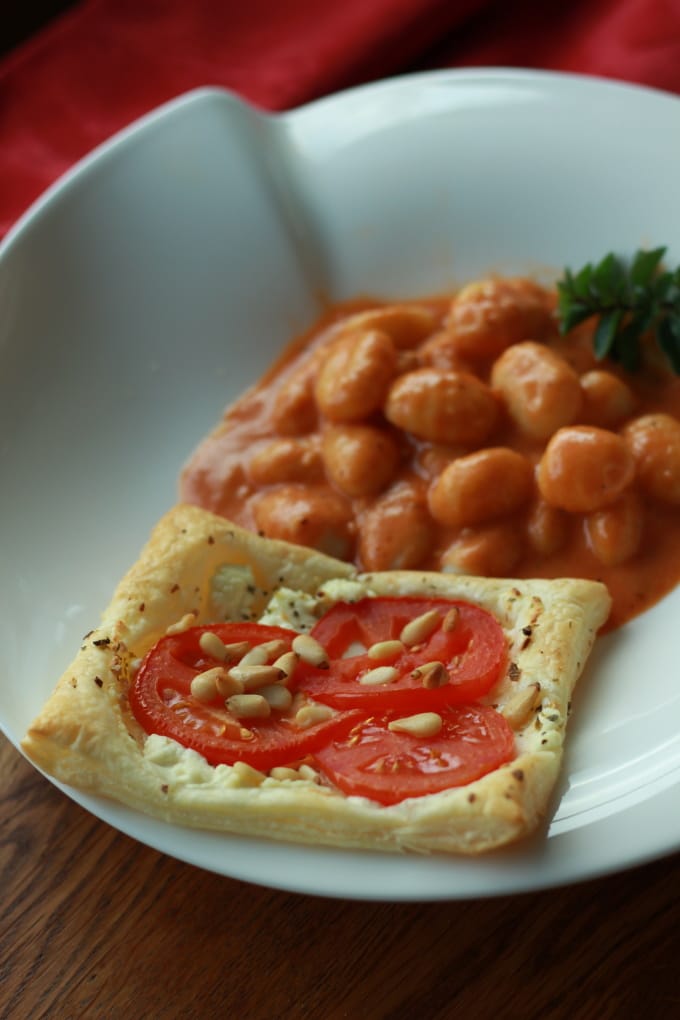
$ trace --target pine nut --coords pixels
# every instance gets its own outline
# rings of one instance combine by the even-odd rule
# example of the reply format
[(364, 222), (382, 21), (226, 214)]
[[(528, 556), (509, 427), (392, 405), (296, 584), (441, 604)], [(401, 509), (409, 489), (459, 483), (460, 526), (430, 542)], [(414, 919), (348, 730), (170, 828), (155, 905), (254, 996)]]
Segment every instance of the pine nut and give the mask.
[(257, 694), (237, 694), (227, 699), (226, 704), (229, 711), (237, 718), (264, 718), (269, 716), (271, 711), (269, 704), (264, 697)]
[(184, 632), (186, 630), (195, 624), (197, 615), (194, 611), (186, 614), (179, 620), (166, 629), (166, 634), (170, 635)]
[(399, 676), (398, 670), (390, 666), (379, 666), (367, 672), (359, 678), (359, 683), (364, 686), (378, 686), (394, 682)]
[(292, 703), (293, 697), (291, 691), (281, 684), (274, 684), (263, 687), (258, 690), (259, 694), (266, 699), (270, 707), (278, 711), (284, 711), (290, 708)]
[(301, 778), (297, 770), (292, 768), (279, 766), (280, 767), (275, 767), (270, 770), (269, 775), (272, 778), (281, 781), (296, 781)]
[(404, 644), (400, 641), (395, 639), (378, 642), (370, 646), (367, 650), (367, 656), (372, 659), (380, 661), (392, 661), (400, 656), (405, 649)]
[(218, 687), (217, 685), (218, 675), (223, 673), (222, 667), (216, 667), (195, 675), (191, 682), (190, 690), (193, 697), (202, 702), (208, 702), (214, 699), (218, 693)]
[(394, 732), (402, 732), (417, 737), (425, 738), (434, 736), (439, 733), (442, 727), (442, 717), (436, 713), (431, 712), (427, 712), (391, 721), (388, 725), (388, 729)]
[(434, 609), (428, 611), (413, 619), (405, 625), (400, 635), (400, 639), (405, 645), (410, 646), (417, 644), (427, 639), (437, 628), (440, 624), (442, 619), (441, 614), (438, 610)]
[(282, 639), (273, 639), (273, 640), (262, 643), (259, 647), (263, 649), (267, 656), (267, 662), (270, 662), (283, 654), (289, 650), (289, 646), (288, 642)]
[(204, 631), (199, 638), (199, 648), (206, 654), (222, 662), (226, 660), (227, 650), (224, 643), (217, 634), (211, 631)]
[(515, 729), (521, 729), (539, 703), (540, 699), (540, 684), (532, 683), (526, 688), (515, 693), (504, 706), (500, 708), (501, 713), (509, 724)]
[(278, 657), (272, 665), (276, 668), (282, 671), (284, 675), (279, 683), (287, 684), (293, 677), (299, 658), (296, 652), (291, 650)]
[(229, 673), (224, 667), (217, 667), (218, 674), (216, 678), (217, 690), (221, 697), (225, 699), (234, 695), (243, 693), (244, 689), (243, 684)]
[(449, 679), (448, 672), (444, 664), (439, 661), (431, 661), (418, 667), (413, 671), (412, 676), (416, 679), (421, 679), (424, 688), (428, 689), (432, 689), (440, 687), (447, 683)]
[(256, 645), (245, 652), (239, 661), (239, 666), (264, 665), (268, 662), (268, 654), (263, 645)]
[(302, 764), (299, 768), (298, 773), (300, 778), (310, 781), (318, 783), (320, 779), (319, 773), (312, 767), (306, 764)]
[(310, 635), (304, 634), (300, 634), (292, 641), (292, 648), (305, 663), (320, 668), (329, 668), (329, 662), (327, 653), (323, 646)]
[(305, 694), (301, 691), (293, 691), (293, 697), (292, 710), (294, 714), (302, 707), (308, 703), (308, 700)]
[(460, 614), (458, 607), (454, 606), (448, 610), (443, 619), (442, 624), (442, 630), (447, 633), (453, 631), (457, 626)]
[(228, 664), (239, 662), (250, 649), (251, 647), (250, 642), (244, 641), (242, 642), (236, 642), (225, 645), (225, 651), (224, 662)]
[(236, 761), (232, 767), (233, 771), (238, 777), (240, 786), (251, 787), (259, 786), (263, 782), (266, 777), (263, 773), (242, 761)]
[(265, 686), (277, 683), (284, 675), (281, 670), (272, 665), (248, 665), (244, 666), (240, 664), (229, 669), (229, 675), (242, 684), (244, 691), (249, 692)]
[(294, 722), (298, 728), (305, 729), (320, 722), (326, 721), (332, 717), (334, 713), (332, 709), (328, 706), (316, 703), (309, 703), (298, 710), (295, 716)]

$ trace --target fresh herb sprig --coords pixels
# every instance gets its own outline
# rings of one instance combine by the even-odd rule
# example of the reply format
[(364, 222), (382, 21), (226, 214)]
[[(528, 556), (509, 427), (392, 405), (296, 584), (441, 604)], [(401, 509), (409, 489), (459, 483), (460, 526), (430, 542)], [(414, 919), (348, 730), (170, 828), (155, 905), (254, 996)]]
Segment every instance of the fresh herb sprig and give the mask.
[(588, 263), (576, 273), (566, 268), (564, 278), (557, 284), (560, 331), (565, 333), (591, 316), (599, 316), (593, 340), (594, 353), (599, 360), (608, 357), (630, 372), (638, 370), (642, 361), (641, 340), (646, 333), (652, 335), (667, 358), (675, 374), (680, 375), (680, 267), (672, 272), (663, 270), (660, 264), (667, 248), (661, 247), (651, 250), (639, 250), (629, 262), (610, 252), (597, 264)]

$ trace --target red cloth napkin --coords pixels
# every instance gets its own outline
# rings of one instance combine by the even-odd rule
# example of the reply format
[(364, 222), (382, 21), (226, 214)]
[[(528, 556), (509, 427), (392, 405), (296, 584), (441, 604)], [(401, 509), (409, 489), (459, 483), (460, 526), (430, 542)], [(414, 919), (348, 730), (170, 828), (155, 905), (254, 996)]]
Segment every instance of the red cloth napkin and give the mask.
[(420, 69), (453, 66), (487, 65), (561, 69), (633, 81), (680, 93), (680, 0), (573, 0), (568, 4), (549, 4), (542, 0), (413, 0), (248, 0), (242, 3), (217, 3), (212, 0), (84, 0), (0, 63), (0, 236), (48, 184), (97, 144), (154, 106), (199, 85), (218, 85), (232, 89), (255, 104), (273, 110), (289, 108), (347, 86)]

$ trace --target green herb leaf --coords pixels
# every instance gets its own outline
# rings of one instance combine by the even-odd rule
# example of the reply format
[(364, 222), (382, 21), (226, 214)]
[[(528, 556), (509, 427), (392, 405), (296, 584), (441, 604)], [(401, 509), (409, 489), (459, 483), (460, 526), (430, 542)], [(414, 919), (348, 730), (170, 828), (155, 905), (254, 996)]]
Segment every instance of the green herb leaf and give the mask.
[(625, 288), (625, 274), (619, 261), (610, 253), (601, 261), (592, 274), (592, 285), (600, 299), (607, 303), (614, 303), (622, 292), (622, 288)]
[(573, 279), (573, 292), (577, 297), (587, 301), (591, 295), (591, 283), (593, 272), (593, 267), (589, 262), (581, 269)]
[(676, 374), (680, 375), (680, 319), (671, 319), (668, 315), (660, 320), (657, 330), (657, 336), (659, 345), (667, 357), (672, 366), (673, 370)]
[(596, 328), (593, 345), (597, 359), (603, 359), (609, 354), (615, 339), (623, 314), (620, 308), (602, 315)]
[(649, 285), (658, 267), (661, 260), (666, 252), (666, 247), (660, 247), (650, 251), (640, 250), (636, 253), (632, 261), (630, 269), (630, 278), (633, 286), (645, 288)]
[(562, 308), (562, 300), (560, 297), (560, 305), (559, 312), (565, 333), (587, 319), (593, 314), (590, 307), (581, 303), (576, 303), (567, 304)]
[(660, 265), (667, 248), (659, 247), (652, 250), (639, 250), (629, 262), (610, 252), (598, 264), (588, 263), (576, 272), (566, 268), (563, 279), (557, 283), (560, 329), (563, 335), (590, 317), (598, 317), (593, 340), (594, 353), (598, 359), (609, 358), (619, 363), (629, 372), (636, 372), (642, 363), (641, 339), (650, 332), (675, 373), (680, 375), (680, 267), (673, 272), (664, 271)]
[(641, 360), (641, 355), (639, 343), (640, 331), (638, 323), (632, 318), (627, 325), (620, 329), (616, 338), (616, 359), (626, 371), (633, 373), (638, 370)]

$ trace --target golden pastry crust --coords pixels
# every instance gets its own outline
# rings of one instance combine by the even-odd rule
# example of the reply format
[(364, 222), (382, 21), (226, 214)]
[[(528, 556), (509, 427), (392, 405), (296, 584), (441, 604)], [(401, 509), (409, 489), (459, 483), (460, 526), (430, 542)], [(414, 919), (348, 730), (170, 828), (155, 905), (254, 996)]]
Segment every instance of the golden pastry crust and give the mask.
[[(120, 583), (97, 629), (86, 636), (77, 655), (24, 738), (22, 749), (37, 766), (64, 783), (94, 794), (107, 796), (158, 818), (181, 825), (307, 843), (384, 850), (440, 851), (479, 854), (529, 834), (544, 818), (560, 767), (570, 698), (600, 627), (607, 618), (611, 601), (604, 585), (580, 580), (535, 581), (486, 579), (412, 571), (359, 575), (354, 567), (316, 552), (259, 537), (205, 511), (182, 504), (162, 517), (136, 563)], [(516, 731), (517, 758), (469, 785), (385, 807), (361, 797), (348, 797), (314, 777), (278, 780), (241, 764), (210, 766), (202, 756), (162, 736), (145, 734), (130, 712), (127, 690), (138, 661), (170, 627), (246, 618), (259, 619), (277, 589), (305, 592), (323, 608), (339, 578), (361, 595), (437, 595), (471, 600), (497, 615), (507, 635), (509, 652), (507, 672), (486, 699), (504, 713)]]

